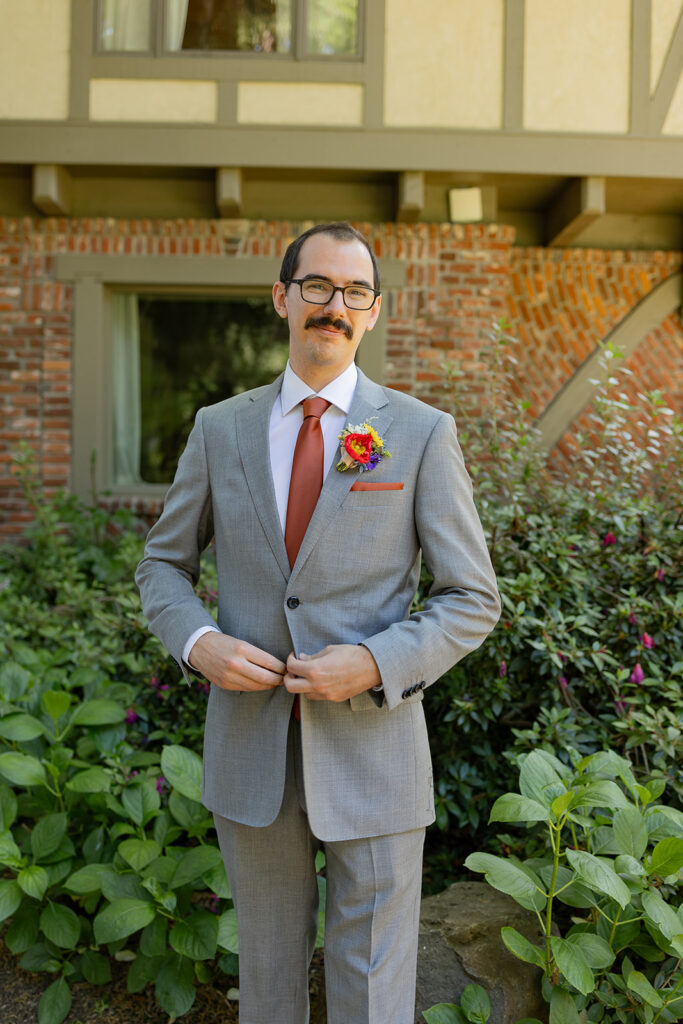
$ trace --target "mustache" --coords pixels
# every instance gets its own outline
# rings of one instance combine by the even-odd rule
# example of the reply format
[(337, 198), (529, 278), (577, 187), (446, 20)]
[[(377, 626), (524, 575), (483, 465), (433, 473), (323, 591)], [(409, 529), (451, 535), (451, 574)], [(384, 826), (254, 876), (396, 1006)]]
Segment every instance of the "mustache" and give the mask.
[(328, 327), (342, 331), (348, 340), (351, 340), (353, 336), (353, 328), (344, 319), (335, 319), (329, 316), (313, 316), (309, 317), (305, 324), (305, 328), (315, 327), (319, 327), (323, 328)]

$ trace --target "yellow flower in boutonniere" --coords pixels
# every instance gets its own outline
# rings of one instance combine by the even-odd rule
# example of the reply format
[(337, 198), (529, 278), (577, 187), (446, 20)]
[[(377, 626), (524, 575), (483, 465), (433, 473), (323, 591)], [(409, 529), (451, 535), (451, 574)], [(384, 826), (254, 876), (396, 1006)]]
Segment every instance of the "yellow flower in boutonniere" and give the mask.
[(348, 426), (339, 434), (340, 448), (340, 460), (337, 464), (337, 470), (344, 471), (354, 465), (362, 472), (368, 472), (375, 468), (383, 457), (392, 457), (384, 445), (384, 441), (377, 432), (367, 421), (358, 426)]

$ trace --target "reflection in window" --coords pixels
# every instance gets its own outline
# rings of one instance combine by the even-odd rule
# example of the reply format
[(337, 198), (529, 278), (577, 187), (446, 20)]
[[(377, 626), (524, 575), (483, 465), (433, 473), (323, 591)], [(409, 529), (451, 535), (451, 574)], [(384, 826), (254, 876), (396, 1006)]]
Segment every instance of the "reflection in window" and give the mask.
[(100, 48), (106, 51), (149, 51), (151, 47), (151, 8), (152, 0), (101, 0), (100, 9)]
[[(176, 7), (175, 17), (167, 19), (166, 45), (168, 50), (207, 50), (244, 51), (264, 53), (289, 52), (291, 32), (291, 0), (186, 0), (181, 4), (171, 1), (169, 7)], [(183, 18), (177, 17), (181, 13), (185, 13)]]
[(285, 366), (288, 350), (288, 331), (286, 322), (275, 315), (270, 297), (183, 297), (118, 293), (112, 297), (113, 453), (113, 483), (120, 485), (170, 482), (198, 408), (272, 381)]
[(163, 51), (174, 53), (209, 51), (293, 54), (293, 24), (303, 18), (306, 54), (294, 53), (295, 57), (358, 56), (358, 0), (100, 0), (99, 49), (106, 51), (144, 52), (156, 49), (156, 39), (163, 40)]
[(358, 51), (358, 0), (308, 0), (306, 21), (307, 33), (306, 52), (308, 56), (356, 55)]

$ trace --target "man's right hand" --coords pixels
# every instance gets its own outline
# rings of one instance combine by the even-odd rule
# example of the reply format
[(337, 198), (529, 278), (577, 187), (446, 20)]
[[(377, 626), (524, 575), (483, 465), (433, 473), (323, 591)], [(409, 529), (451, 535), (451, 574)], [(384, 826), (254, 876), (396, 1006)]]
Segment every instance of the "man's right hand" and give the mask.
[(285, 664), (266, 652), (246, 642), (216, 631), (210, 631), (201, 636), (192, 647), (190, 654), (190, 666), (203, 674), (210, 682), (223, 689), (242, 691), (262, 691), (282, 685), (286, 668)]

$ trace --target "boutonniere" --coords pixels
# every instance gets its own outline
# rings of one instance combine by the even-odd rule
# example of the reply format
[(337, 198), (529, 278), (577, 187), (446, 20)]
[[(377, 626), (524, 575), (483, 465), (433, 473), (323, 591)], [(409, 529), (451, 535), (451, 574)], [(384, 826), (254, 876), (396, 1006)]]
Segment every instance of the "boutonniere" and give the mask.
[(340, 443), (341, 457), (336, 467), (338, 471), (344, 471), (353, 466), (364, 472), (372, 471), (384, 457), (392, 457), (384, 445), (384, 441), (374, 428), (367, 421), (358, 426), (348, 426), (338, 435)]

